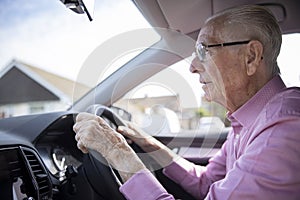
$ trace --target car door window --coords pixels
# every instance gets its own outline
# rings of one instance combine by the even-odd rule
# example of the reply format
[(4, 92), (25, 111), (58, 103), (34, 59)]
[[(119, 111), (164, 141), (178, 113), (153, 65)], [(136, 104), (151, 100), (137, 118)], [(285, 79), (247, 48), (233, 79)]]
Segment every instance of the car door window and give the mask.
[[(194, 75), (189, 72), (189, 58), (172, 65), (139, 85), (117, 102), (114, 105), (128, 111), (132, 116), (132, 120), (139, 125), (152, 134), (158, 134), (162, 132), (173, 133), (177, 133), (184, 130), (206, 130), (214, 132), (223, 126), (227, 127), (231, 125), (226, 118), (226, 110), (221, 106), (215, 103), (205, 101), (202, 97), (204, 93), (201, 88), (198, 75)], [(278, 63), (281, 70), (281, 74), (282, 78), (288, 87), (293, 86), (300, 86), (300, 69), (298, 66), (297, 54), (300, 46), (300, 34), (288, 34), (283, 36), (283, 40), (281, 52), (278, 58)]]
[(175, 135), (183, 131), (199, 130), (200, 129), (210, 131), (220, 129), (225, 126), (231, 125), (225, 119), (226, 112), (224, 108), (217, 104), (212, 102), (207, 102), (202, 99), (203, 94), (198, 76), (190, 73), (189, 68), (189, 59), (183, 60), (158, 73), (154, 76), (148, 79), (136, 87), (113, 105), (122, 108), (132, 114), (132, 120), (149, 133), (153, 135), (166, 134), (171, 134)]

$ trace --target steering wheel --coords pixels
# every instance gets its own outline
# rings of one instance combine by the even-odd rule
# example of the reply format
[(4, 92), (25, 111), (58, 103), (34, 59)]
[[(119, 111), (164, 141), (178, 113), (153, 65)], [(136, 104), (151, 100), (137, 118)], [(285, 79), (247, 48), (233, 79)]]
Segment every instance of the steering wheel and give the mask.
[[(101, 154), (93, 150), (89, 150), (89, 153), (85, 156), (83, 160), (88, 181), (91, 185), (96, 193), (104, 199), (108, 199), (125, 200), (124, 196), (120, 193), (119, 188), (122, 183), (119, 173), (114, 169), (110, 165)], [(93, 105), (88, 108), (87, 111), (88, 112), (107, 119), (117, 127), (120, 126), (126, 126), (126, 123), (116, 114), (112, 110), (105, 106), (96, 104), (98, 105)], [(134, 143), (130, 144), (130, 145), (133, 150), (137, 153), (145, 153), (139, 146)]]

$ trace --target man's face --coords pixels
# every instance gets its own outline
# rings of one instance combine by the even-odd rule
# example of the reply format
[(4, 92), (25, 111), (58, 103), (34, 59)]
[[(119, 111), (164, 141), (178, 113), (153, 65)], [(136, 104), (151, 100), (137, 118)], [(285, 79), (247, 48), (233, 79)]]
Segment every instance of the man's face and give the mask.
[[(201, 76), (199, 82), (203, 84), (203, 89), (205, 93), (205, 98), (209, 101), (214, 101), (221, 104), (227, 108), (235, 105), (238, 98), (237, 98), (241, 91), (246, 88), (247, 81), (244, 62), (243, 46), (227, 46), (225, 47), (217, 47), (207, 48), (208, 51), (206, 55), (206, 59), (201, 62), (197, 56), (193, 61), (190, 70), (193, 73), (197, 73)], [(224, 41), (224, 36), (221, 35), (221, 30), (218, 30), (218, 28), (211, 25), (202, 28), (198, 37), (197, 43), (203, 43), (207, 45), (223, 43), (233, 41)]]

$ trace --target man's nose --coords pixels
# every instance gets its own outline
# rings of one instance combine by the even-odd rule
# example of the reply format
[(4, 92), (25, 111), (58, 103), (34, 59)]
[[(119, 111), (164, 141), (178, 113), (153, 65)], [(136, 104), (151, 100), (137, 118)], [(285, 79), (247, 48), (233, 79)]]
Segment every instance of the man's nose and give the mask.
[(193, 56), (191, 64), (189, 69), (191, 73), (193, 73), (204, 72), (205, 70), (203, 65), (200, 61), (198, 57), (199, 56), (195, 56), (193, 53)]

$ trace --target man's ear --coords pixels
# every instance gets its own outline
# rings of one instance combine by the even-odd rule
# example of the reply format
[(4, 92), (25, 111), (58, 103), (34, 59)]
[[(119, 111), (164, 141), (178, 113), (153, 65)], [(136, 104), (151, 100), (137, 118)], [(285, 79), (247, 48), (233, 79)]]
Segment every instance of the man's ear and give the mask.
[(256, 40), (251, 40), (247, 45), (246, 53), (245, 62), (247, 69), (247, 75), (250, 76), (254, 74), (261, 63), (261, 62), (263, 58), (263, 47), (262, 43)]

